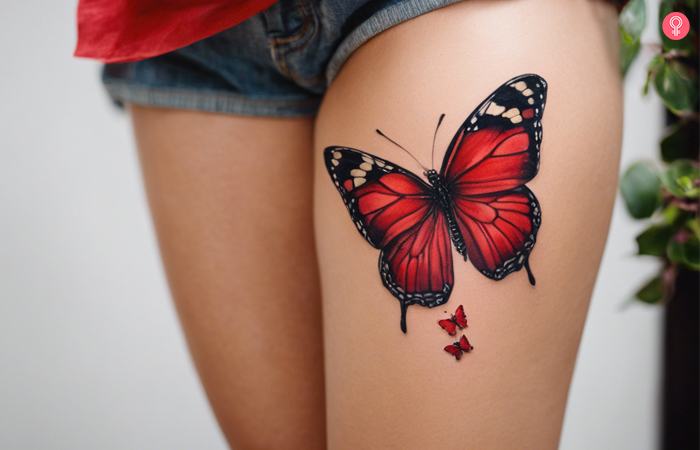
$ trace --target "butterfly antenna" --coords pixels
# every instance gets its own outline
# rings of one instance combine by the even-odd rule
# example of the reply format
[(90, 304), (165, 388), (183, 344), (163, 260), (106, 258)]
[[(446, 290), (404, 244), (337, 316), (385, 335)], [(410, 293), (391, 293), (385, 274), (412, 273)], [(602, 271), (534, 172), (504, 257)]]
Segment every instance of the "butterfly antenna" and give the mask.
[(434, 154), (435, 144), (437, 132), (445, 116), (444, 112), (440, 117), (434, 134), (431, 157), (431, 164), (434, 169)]
[(391, 142), (395, 145), (403, 150), (412, 157), (425, 172), (429, 171), (428, 170), (425, 166), (421, 164), (419, 160), (416, 157), (403, 147), (388, 137), (378, 129), (377, 128), (376, 132), (383, 137)]

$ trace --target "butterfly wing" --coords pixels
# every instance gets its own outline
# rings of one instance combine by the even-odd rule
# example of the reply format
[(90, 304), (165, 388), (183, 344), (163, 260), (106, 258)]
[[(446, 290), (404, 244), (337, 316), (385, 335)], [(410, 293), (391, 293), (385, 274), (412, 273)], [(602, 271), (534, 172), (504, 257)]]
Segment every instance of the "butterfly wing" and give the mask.
[(462, 351), (460, 347), (457, 345), (448, 345), (443, 349), (447, 352), (453, 355), (458, 360), (460, 359), (462, 355)]
[(467, 339), (466, 336), (463, 335), (460, 340), (459, 343), (459, 347), (462, 351), (467, 352), (473, 349), (473, 348)]
[(467, 326), (467, 322), (466, 315), (465, 316), (463, 305), (460, 305), (457, 309), (455, 313), (455, 320), (458, 325), (462, 328), (464, 328)]
[(340, 147), (328, 147), (324, 153), (326, 166), (360, 234), (374, 247), (380, 249), (379, 268), (384, 286), (400, 301), (402, 310), (401, 329), (406, 332), (405, 316), (407, 307), (413, 304), (429, 307), (441, 305), (448, 300), (453, 284), (453, 272), (450, 237), (446, 216), (439, 206), (431, 187), (418, 177), (393, 163), (355, 149)]
[[(534, 246), (541, 219), (539, 204), (533, 193), (523, 185), (537, 174), (542, 136), (541, 121), (545, 107), (547, 86), (545, 80), (536, 75), (524, 75), (515, 78), (502, 85), (471, 114), (457, 132), (447, 151), (441, 170), (450, 191), (455, 219), (464, 239), (464, 243), (456, 243), (456, 247), (465, 258), (468, 254), (476, 268), (487, 277), (498, 280), (526, 265), (530, 252)], [(532, 284), (535, 279), (529, 273)]]
[[(541, 215), (538, 202), (533, 193), (527, 188), (523, 186), (510, 191), (489, 196), (471, 197), (453, 196), (453, 207), (455, 219), (465, 240), (466, 249), (474, 266), (484, 275), (495, 280), (499, 280), (527, 264), (527, 259), (535, 244), (537, 232), (541, 222)], [(535, 284), (533, 277), (529, 274), (531, 284)]]
[(547, 85), (544, 79), (536, 75), (523, 75), (506, 82), (477, 107), (460, 127), (449, 146), (440, 172), (451, 186), (456, 186), (459, 191), (473, 195), (486, 194), (508, 190), (522, 185), (534, 177), (539, 169), (539, 151), (542, 134), (541, 121), (546, 100)]
[(449, 335), (455, 335), (456, 333), (456, 324), (450, 319), (442, 319), (444, 320), (439, 320), (438, 323), (441, 327), (447, 331)]

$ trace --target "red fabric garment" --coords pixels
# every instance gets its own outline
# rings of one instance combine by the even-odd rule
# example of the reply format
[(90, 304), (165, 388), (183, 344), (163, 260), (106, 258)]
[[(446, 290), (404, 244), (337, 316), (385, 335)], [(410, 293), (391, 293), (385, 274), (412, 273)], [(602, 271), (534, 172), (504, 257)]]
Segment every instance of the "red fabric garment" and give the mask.
[(163, 54), (185, 46), (223, 31), (268, 8), (278, 0), (171, 0), (167, 1), (149, 0), (80, 0), (77, 12), (78, 40), (74, 56), (91, 58), (107, 63), (135, 61)]

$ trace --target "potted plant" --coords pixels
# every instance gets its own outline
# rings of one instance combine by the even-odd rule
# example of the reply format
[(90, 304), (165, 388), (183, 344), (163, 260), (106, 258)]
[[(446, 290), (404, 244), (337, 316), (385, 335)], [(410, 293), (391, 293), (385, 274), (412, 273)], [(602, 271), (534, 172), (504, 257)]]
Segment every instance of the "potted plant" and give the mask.
[[(621, 67), (624, 74), (643, 46), (649, 48), (653, 54), (647, 66), (647, 81), (642, 90), (644, 95), (652, 88), (662, 100), (667, 110), (667, 128), (659, 144), (660, 158), (656, 161), (640, 161), (628, 167), (621, 179), (620, 189), (630, 215), (649, 224), (646, 230), (636, 237), (639, 256), (659, 258), (662, 262), (660, 273), (643, 284), (634, 296), (638, 301), (666, 306), (664, 389), (664, 421), (663, 442), (666, 449), (683, 449), (698, 448), (698, 359), (698, 328), (698, 271), (700, 267), (700, 225), (698, 218), (700, 187), (700, 171), (698, 163), (699, 114), (698, 109), (698, 0), (662, 0), (657, 14), (661, 43), (642, 43), (641, 35), (647, 21), (645, 0), (631, 0), (622, 10), (620, 16), (621, 48)], [(690, 30), (684, 38), (676, 40), (667, 37), (662, 31), (664, 19), (672, 12), (682, 12), (689, 20)]]

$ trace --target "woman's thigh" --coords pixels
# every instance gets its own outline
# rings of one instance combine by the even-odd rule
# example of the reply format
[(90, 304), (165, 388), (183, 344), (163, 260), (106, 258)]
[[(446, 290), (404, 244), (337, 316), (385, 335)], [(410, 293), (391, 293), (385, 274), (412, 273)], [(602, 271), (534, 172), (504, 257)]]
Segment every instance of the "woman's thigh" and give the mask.
[[(470, 1), (443, 8), (389, 29), (361, 47), (347, 63), (327, 93), (315, 126), (315, 222), (323, 295), (328, 434), (330, 449), (375, 448), (420, 449), (437, 448), (518, 449), (552, 449), (557, 447), (569, 385), (589, 302), (606, 238), (615, 193), (621, 138), (621, 82), (618, 70), (615, 9), (603, 3), (581, 0)], [(525, 268), (497, 281), (480, 274), (484, 258), (476, 254), (497, 240), (497, 235), (479, 240), (463, 232), (470, 261), (465, 262), (452, 245), (453, 287), (448, 304), (433, 308), (409, 306), (405, 335), (399, 327), (400, 301), (383, 284), (377, 261), (381, 252), (363, 239), (332, 183), (350, 177), (347, 199), (357, 198), (355, 219), (385, 252), (391, 277), (409, 285), (411, 263), (418, 278), (439, 264), (449, 270), (450, 256), (427, 236), (450, 236), (445, 221), (421, 218), (430, 224), (422, 238), (395, 232), (411, 228), (399, 218), (420, 209), (409, 204), (378, 219), (371, 210), (388, 205), (376, 193), (375, 206), (359, 203), (380, 170), (372, 160), (350, 176), (352, 156), (343, 152), (322, 159), (326, 146), (349, 146), (383, 158), (421, 176), (423, 169), (406, 153), (374, 132), (377, 128), (412, 152), (423, 165), (440, 169), (448, 144), (469, 114), (498, 87), (515, 76), (534, 73), (547, 80), (548, 94), (543, 118), (539, 173), (527, 184), (541, 206), (541, 226), (528, 261), (537, 283), (531, 286)], [(452, 314), (462, 304), (470, 324), (463, 332), (475, 348), (459, 360), (442, 350), (462, 335), (450, 336), (435, 322)], [(493, 208), (473, 209), (466, 213), (484, 230), (494, 224)], [(460, 150), (467, 156), (451, 164), (467, 166), (492, 129)], [(494, 123), (480, 117), (477, 124), (502, 123), (512, 105), (504, 104), (484, 112), (483, 117), (505, 114)], [(395, 193), (403, 189), (395, 176), (395, 192), (384, 193), (387, 201), (406, 201)], [(436, 123), (442, 113), (447, 114), (437, 133), (433, 164), (431, 150)], [(503, 179), (521, 177), (504, 163)], [(525, 216), (534, 220), (536, 213), (527, 203), (512, 208), (530, 208)], [(399, 241), (416, 238), (402, 255)], [(412, 288), (419, 291), (431, 282), (418, 279)], [(528, 135), (532, 158), (537, 131)], [(509, 149), (504, 145), (491, 156), (504, 156)], [(522, 119), (518, 116), (509, 123), (511, 132)], [(354, 191), (353, 176), (365, 191)], [(521, 85), (512, 92), (529, 96)], [(505, 246), (518, 247), (517, 235)], [(496, 99), (508, 103), (518, 95)], [(518, 110), (527, 120), (527, 105)], [(403, 270), (395, 258), (406, 258)], [(523, 141), (510, 140), (510, 148)]]
[(321, 311), (312, 226), (312, 119), (281, 119), (244, 117), (189, 111), (150, 108), (133, 105), (131, 109), (147, 192), (169, 283), (193, 358), (210, 401), (225, 435), (235, 449), (276, 449), (299, 448), (320, 449), (325, 447)]

